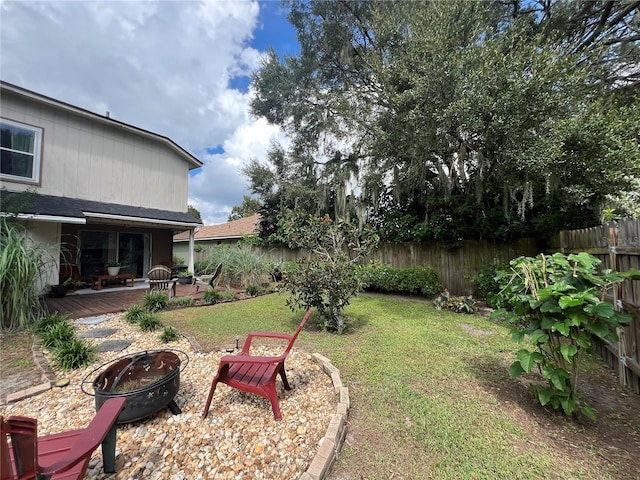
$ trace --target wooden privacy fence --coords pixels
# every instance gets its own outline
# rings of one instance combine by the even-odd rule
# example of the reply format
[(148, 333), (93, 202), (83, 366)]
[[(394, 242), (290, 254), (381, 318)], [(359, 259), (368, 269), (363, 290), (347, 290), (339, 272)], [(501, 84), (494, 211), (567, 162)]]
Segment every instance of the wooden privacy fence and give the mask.
[[(587, 252), (602, 260), (601, 268), (610, 268), (622, 272), (627, 271), (632, 268), (640, 269), (640, 219), (626, 219), (587, 229), (560, 232), (552, 241), (553, 250), (568, 253)], [(634, 281), (626, 281), (615, 288), (608, 299), (618, 308), (622, 308), (634, 316), (630, 324), (618, 331), (619, 341), (615, 343), (598, 340), (595, 344), (597, 350), (613, 369), (618, 372), (620, 383), (640, 394), (640, 281)]]
[[(418, 266), (427, 266), (433, 268), (437, 271), (444, 286), (452, 295), (472, 295), (475, 290), (475, 279), (477, 275), (485, 265), (491, 264), (495, 265), (507, 262), (516, 257), (523, 255), (534, 256), (540, 252), (534, 239), (522, 239), (514, 242), (500, 244), (484, 241), (463, 241), (461, 248), (447, 249), (438, 244), (416, 243), (382, 243), (373, 255), (373, 259), (378, 262), (391, 265), (395, 268), (406, 268)], [(300, 251), (291, 250), (284, 246), (274, 247), (256, 247), (260, 253), (273, 262), (295, 261), (305, 253)]]

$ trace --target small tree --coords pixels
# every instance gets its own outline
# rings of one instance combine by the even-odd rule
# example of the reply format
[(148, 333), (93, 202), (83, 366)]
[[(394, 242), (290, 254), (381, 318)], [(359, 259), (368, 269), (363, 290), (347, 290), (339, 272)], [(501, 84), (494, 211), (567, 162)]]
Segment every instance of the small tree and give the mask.
[(511, 261), (508, 269), (498, 271), (496, 277), (501, 289), (493, 300), (498, 308), (491, 318), (504, 318), (512, 327), (512, 337), (517, 343), (528, 342), (531, 348), (523, 348), (516, 353), (517, 359), (511, 366), (509, 375), (513, 378), (525, 373), (530, 373), (535, 366), (547, 382), (546, 386), (534, 387), (541, 405), (551, 404), (555, 409), (561, 408), (566, 415), (576, 415), (578, 409), (589, 418), (596, 418), (593, 412), (578, 396), (579, 360), (584, 351), (590, 351), (592, 334), (604, 340), (614, 341), (618, 339), (616, 329), (630, 320), (631, 316), (615, 310), (613, 304), (604, 300), (605, 293), (616, 284), (628, 279), (640, 279), (640, 270), (632, 270), (622, 273), (607, 269), (597, 272), (596, 267), (602, 262), (585, 252), (566, 256), (560, 253), (549, 256), (542, 254), (534, 258), (520, 257)]
[(285, 274), (285, 284), (291, 295), (287, 303), (292, 309), (314, 307), (319, 312), (325, 330), (341, 333), (346, 325), (346, 320), (340, 314), (350, 301), (362, 288), (362, 278), (360, 274), (359, 261), (370, 254), (377, 246), (379, 241), (378, 236), (367, 227), (361, 234), (355, 226), (344, 220), (332, 221), (327, 215), (321, 218), (298, 212), (288, 216), (285, 223), (285, 229), (290, 248), (303, 248), (309, 251), (307, 258), (299, 260), (297, 268)]

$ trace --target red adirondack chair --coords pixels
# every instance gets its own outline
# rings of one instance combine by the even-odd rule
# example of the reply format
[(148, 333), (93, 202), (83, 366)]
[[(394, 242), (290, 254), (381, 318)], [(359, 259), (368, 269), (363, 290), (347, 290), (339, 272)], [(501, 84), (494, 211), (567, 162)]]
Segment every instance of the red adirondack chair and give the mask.
[[(240, 354), (222, 356), (217, 373), (213, 380), (202, 418), (207, 416), (216, 386), (220, 382), (227, 384), (231, 387), (242, 391), (259, 395), (267, 399), (271, 402), (273, 413), (276, 420), (281, 420), (282, 416), (280, 410), (276, 387), (276, 378), (280, 374), (285, 390), (292, 390), (286, 378), (284, 363), (297, 337), (307, 321), (311, 313), (311, 307), (306, 313), (298, 328), (294, 334), (266, 332), (251, 332), (247, 337)], [(272, 338), (288, 340), (288, 345), (281, 355), (272, 357), (260, 356), (251, 356), (250, 351), (252, 340), (259, 337), (266, 338)]]
[(4, 419), (0, 417), (1, 432), (0, 447), (0, 480), (11, 480), (36, 479), (41, 480), (62, 480), (81, 479), (85, 474), (93, 451), (102, 443), (103, 465), (105, 473), (115, 473), (116, 422), (120, 413), (124, 409), (126, 400), (123, 396), (106, 400), (87, 428), (37, 437), (37, 420), (28, 417), (14, 416)]

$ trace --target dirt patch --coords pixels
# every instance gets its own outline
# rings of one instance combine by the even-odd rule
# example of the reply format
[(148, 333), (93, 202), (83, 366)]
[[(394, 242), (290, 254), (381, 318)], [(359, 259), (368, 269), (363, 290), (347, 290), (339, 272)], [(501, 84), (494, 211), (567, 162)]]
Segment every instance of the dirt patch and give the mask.
[(2, 361), (0, 363), (0, 403), (4, 402), (7, 395), (42, 383), (44, 379), (42, 369), (34, 362), (33, 351), (34, 336), (31, 332), (21, 331), (20, 332), (0, 333), (0, 357)]

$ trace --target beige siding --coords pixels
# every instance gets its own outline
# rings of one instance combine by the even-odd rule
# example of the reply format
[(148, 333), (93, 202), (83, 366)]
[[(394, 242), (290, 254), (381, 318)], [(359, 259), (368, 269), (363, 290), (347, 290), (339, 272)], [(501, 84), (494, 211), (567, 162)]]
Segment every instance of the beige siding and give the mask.
[[(115, 125), (108, 125), (62, 110), (17, 98), (10, 94), (3, 94), (1, 117), (43, 128), (41, 184), (37, 192), (44, 194), (176, 211), (187, 211), (189, 166), (187, 161), (162, 142), (136, 135)], [(29, 185), (2, 180), (2, 186), (14, 191), (24, 190)]]
[(45, 293), (46, 289), (46, 285), (54, 285), (58, 283), (59, 269), (60, 245), (58, 241), (60, 233), (60, 224), (56, 223), (42, 222), (30, 222), (24, 222), (29, 236), (34, 243), (41, 246), (46, 249), (47, 253), (43, 260), (48, 266), (45, 272), (45, 276), (38, 278), (36, 288), (40, 294)]

